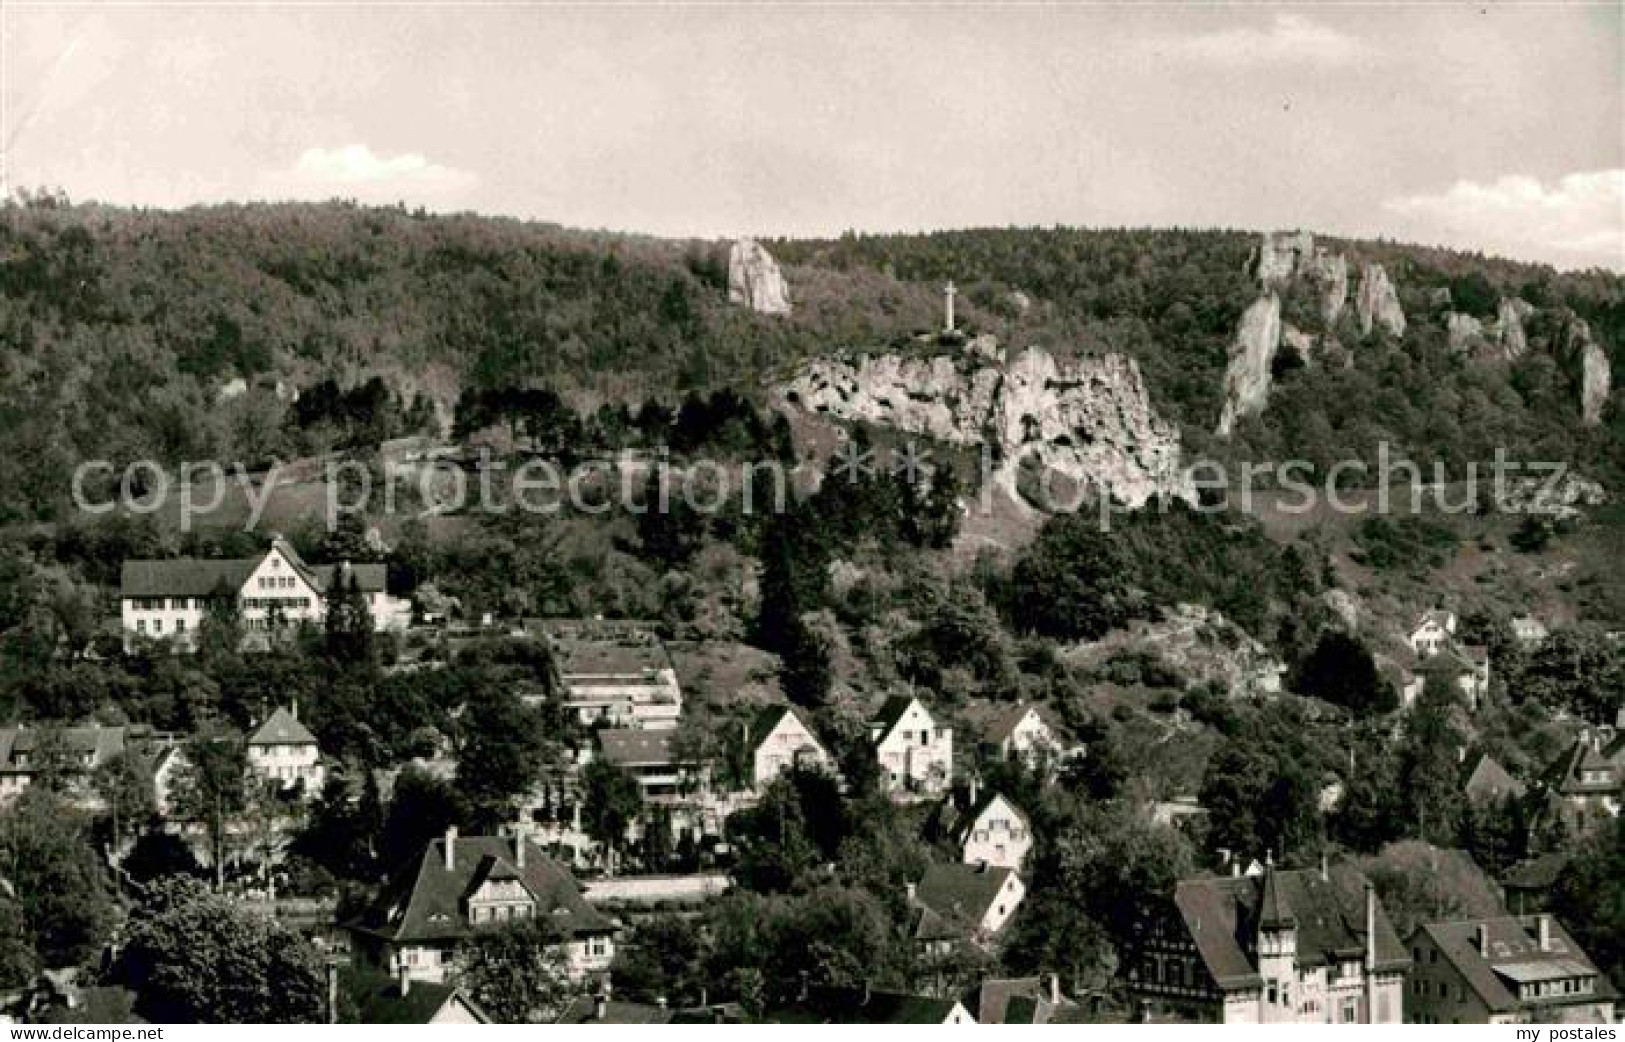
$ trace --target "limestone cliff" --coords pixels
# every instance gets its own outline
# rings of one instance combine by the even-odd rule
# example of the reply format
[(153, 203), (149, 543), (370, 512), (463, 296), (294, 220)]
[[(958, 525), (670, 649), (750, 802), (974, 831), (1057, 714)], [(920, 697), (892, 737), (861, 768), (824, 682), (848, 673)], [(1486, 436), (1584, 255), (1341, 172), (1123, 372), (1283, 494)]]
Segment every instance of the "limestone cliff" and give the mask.
[(1533, 313), (1534, 307), (1520, 298), (1503, 298), (1499, 300), (1496, 327), (1497, 340), (1503, 356), (1508, 360), (1515, 360), (1527, 350), (1527, 338), (1522, 322)]
[(787, 314), (791, 309), (788, 286), (776, 262), (766, 249), (754, 240), (746, 238), (736, 241), (730, 250), (728, 274), (729, 299), (733, 303), (746, 305), (756, 312), (766, 314)]
[(1243, 315), (1230, 355), (1224, 386), (1224, 401), (1217, 429), (1219, 437), (1228, 437), (1238, 419), (1262, 412), (1267, 401), (1271, 380), (1273, 362), (1281, 340), (1280, 298), (1271, 290), (1262, 295)]
[(1457, 312), (1449, 312), (1446, 318), (1446, 325), (1448, 345), (1451, 351), (1457, 353), (1470, 353), (1481, 348), (1485, 342), (1485, 327), (1475, 316)]
[(1394, 286), (1381, 265), (1368, 263), (1363, 268), (1356, 304), (1356, 311), (1362, 335), (1369, 335), (1375, 327), (1382, 326), (1391, 336), (1400, 337), (1405, 333), (1406, 319), (1399, 302)]
[(1302, 278), (1314, 284), (1319, 297), (1319, 313), (1325, 328), (1330, 331), (1342, 312), (1348, 296), (1348, 266), (1346, 258), (1340, 254), (1333, 255), (1317, 245), (1310, 232), (1267, 232), (1262, 234), (1254, 255), (1252, 270), (1264, 289), (1277, 289), (1293, 278)]
[(866, 422), (960, 446), (990, 446), (997, 466), (991, 480), (1014, 491), (1019, 473), (1028, 468), (1046, 468), (1076, 482), (1107, 490), (1117, 500), (1137, 508), (1155, 495), (1194, 499), (1194, 491), (1181, 466), (1177, 427), (1155, 414), (1136, 362), (1118, 353), (1062, 361), (1040, 347), (1029, 347), (1004, 364), (985, 346), (977, 352), (829, 356), (809, 361), (775, 391), (783, 406), (848, 422)]
[(1604, 350), (1593, 338), (1588, 323), (1569, 312), (1564, 318), (1556, 345), (1556, 356), (1576, 386), (1583, 423), (1589, 426), (1600, 424), (1603, 411), (1611, 390), (1611, 373), (1609, 360)]

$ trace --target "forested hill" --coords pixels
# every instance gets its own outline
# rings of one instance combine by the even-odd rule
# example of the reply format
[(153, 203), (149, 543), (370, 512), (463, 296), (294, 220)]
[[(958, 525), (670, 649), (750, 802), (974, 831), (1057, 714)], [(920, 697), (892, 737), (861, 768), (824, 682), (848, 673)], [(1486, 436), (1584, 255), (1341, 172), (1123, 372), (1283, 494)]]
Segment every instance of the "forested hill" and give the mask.
[(336, 436), (308, 406), (299, 416), (288, 392), (332, 379), (342, 389), (378, 376), (399, 403), (386, 435), (434, 426), (466, 387), (554, 386), (583, 408), (728, 384), (750, 390), (808, 353), (897, 343), (938, 321), (941, 281), (952, 278), (965, 289), (964, 323), (1014, 344), (1039, 343), (1063, 352), (1122, 349), (1141, 361), (1156, 408), (1179, 423), (1190, 451), (1270, 457), (1369, 455), (1380, 437), (1422, 458), (1489, 459), (1494, 446), (1578, 461), (1606, 477), (1620, 473), (1621, 410), (1611, 409), (1603, 428), (1582, 430), (1565, 404), (1562, 374), (1538, 351), (1511, 367), (1477, 367), (1447, 352), (1433, 290), (1451, 288), (1457, 310), (1493, 312), (1498, 295), (1513, 294), (1542, 307), (1568, 306), (1588, 321), (1618, 368), (1625, 359), (1625, 281), (1602, 274), (1560, 275), (1547, 268), (1387, 244), (1338, 244), (1388, 266), (1413, 325), (1403, 339), (1364, 345), (1347, 365), (1281, 373), (1271, 407), (1224, 446), (1212, 441), (1228, 347), (1257, 286), (1247, 268), (1257, 236), (1242, 232), (1018, 229), (768, 243), (785, 267), (796, 309), (787, 319), (757, 315), (726, 302), (726, 244), (615, 236), (510, 220), (331, 205), (219, 206), (166, 214), (44, 201), (0, 210), (0, 425), (8, 452), (0, 455), (0, 519), (48, 515), (63, 493), (62, 475), (79, 459), (263, 459), (323, 450)]

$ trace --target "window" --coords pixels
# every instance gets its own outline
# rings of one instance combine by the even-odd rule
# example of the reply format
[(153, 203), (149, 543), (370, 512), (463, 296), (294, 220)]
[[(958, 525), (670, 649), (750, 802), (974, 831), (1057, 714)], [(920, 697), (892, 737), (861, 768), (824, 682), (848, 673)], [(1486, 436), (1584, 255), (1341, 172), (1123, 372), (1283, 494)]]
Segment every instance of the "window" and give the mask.
[(138, 633), (145, 634), (147, 631), (147, 624), (145, 619), (137, 620), (136, 626)]
[(187, 626), (185, 618), (176, 620), (176, 632), (184, 634), (186, 632)]
[(160, 635), (163, 631), (163, 621), (161, 618), (153, 620), (153, 632)]

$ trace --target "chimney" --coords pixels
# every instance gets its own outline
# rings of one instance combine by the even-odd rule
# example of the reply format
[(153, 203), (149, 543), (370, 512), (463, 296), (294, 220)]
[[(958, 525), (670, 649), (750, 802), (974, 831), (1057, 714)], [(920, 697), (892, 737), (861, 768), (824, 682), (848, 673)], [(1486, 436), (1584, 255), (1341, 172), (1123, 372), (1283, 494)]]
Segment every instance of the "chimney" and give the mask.
[(1061, 996), (1058, 973), (1052, 972), (1049, 976), (1049, 1000), (1052, 1005), (1059, 1005), (1061, 1000)]
[(1368, 973), (1373, 970), (1376, 963), (1376, 898), (1374, 886), (1368, 879), (1364, 885), (1365, 908), (1365, 924), (1366, 942), (1365, 967)]
[(290, 715), (296, 722), (299, 717), (299, 708), (297, 696), (295, 697), (290, 700)]
[(1537, 916), (1537, 937), (1540, 951), (1548, 953), (1551, 949), (1551, 916), (1547, 913), (1542, 913)]
[(521, 834), (516, 832), (514, 836), (515, 863), (518, 868), (523, 869), (526, 867), (526, 838)]
[(458, 838), (458, 827), (451, 824), (445, 831), (443, 844), (444, 848), (444, 868), (448, 873), (455, 869), (455, 845)]
[(1456, 751), (1458, 764), (1464, 764), (1466, 761), (1468, 753), (1468, 748), (1464, 745), (1458, 745)]
[(1475, 945), (1481, 957), (1487, 960), (1489, 956), (1489, 946), (1487, 924), (1483, 922), (1476, 924), (1474, 933)]
[(970, 779), (969, 786), (969, 802), (972, 809), (977, 805), (979, 793), (979, 776), (973, 773)]
[(914, 904), (917, 900), (917, 885), (913, 882), (907, 882), (905, 886), (906, 899), (909, 904)]
[(397, 976), (400, 997), (405, 997), (409, 995), (411, 982), (410, 969), (403, 960), (398, 963)]
[(1239, 859), (1235, 859), (1230, 862), (1230, 875), (1233, 877), (1239, 877), (1242, 871), (1242, 867)]

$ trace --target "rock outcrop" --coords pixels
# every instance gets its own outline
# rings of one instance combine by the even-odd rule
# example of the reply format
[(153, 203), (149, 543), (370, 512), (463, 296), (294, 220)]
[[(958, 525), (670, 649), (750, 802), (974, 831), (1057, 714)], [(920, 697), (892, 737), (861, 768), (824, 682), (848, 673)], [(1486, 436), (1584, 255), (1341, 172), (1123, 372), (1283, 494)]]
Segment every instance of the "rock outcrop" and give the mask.
[(1528, 344), (1522, 321), (1533, 313), (1534, 307), (1520, 298), (1503, 298), (1499, 300), (1495, 329), (1497, 342), (1505, 359), (1510, 361), (1518, 358), (1527, 350)]
[(1586, 322), (1572, 313), (1567, 313), (1563, 318), (1555, 346), (1556, 357), (1576, 386), (1583, 423), (1590, 426), (1599, 424), (1611, 389), (1611, 372), (1609, 360), (1603, 348), (1596, 343)]
[(754, 240), (749, 238), (736, 241), (730, 250), (728, 274), (728, 289), (730, 302), (744, 305), (761, 314), (787, 314), (791, 309), (789, 288), (776, 262), (766, 249)]
[(1485, 327), (1475, 316), (1457, 312), (1451, 312), (1447, 315), (1446, 324), (1448, 345), (1451, 351), (1457, 353), (1470, 353), (1481, 348), (1485, 342)]
[(1403, 336), (1406, 328), (1406, 319), (1399, 302), (1395, 288), (1381, 265), (1368, 262), (1363, 268), (1356, 303), (1356, 311), (1362, 335), (1369, 335), (1378, 325), (1395, 337)]
[(1267, 402), (1271, 382), (1273, 362), (1281, 341), (1280, 298), (1272, 291), (1267, 292), (1251, 305), (1243, 315), (1235, 340), (1232, 345), (1224, 385), (1224, 400), (1217, 430), (1219, 437), (1229, 437), (1238, 419), (1261, 412)]
[(1001, 366), (985, 352), (909, 356), (894, 354), (825, 357), (810, 361), (776, 391), (784, 406), (846, 422), (866, 422), (960, 446), (989, 445), (998, 464), (992, 480), (1014, 491), (1021, 472), (1035, 467), (1057, 472), (1073, 482), (1105, 490), (1120, 502), (1136, 508), (1157, 495), (1194, 500), (1194, 489), (1181, 466), (1178, 428), (1155, 414), (1136, 362), (1118, 353), (1061, 361), (1040, 347), (1029, 347)]
[(1293, 352), (1301, 363), (1306, 366), (1313, 363), (1316, 340), (1314, 336), (1289, 325), (1283, 325), (1280, 348)]
[(1303, 278), (1313, 283), (1319, 295), (1319, 313), (1326, 329), (1330, 330), (1344, 309), (1348, 294), (1348, 266), (1346, 258), (1340, 254), (1335, 255), (1316, 245), (1313, 235), (1308, 232), (1267, 232), (1262, 234), (1253, 259), (1252, 270), (1264, 289), (1278, 289), (1292, 278)]

